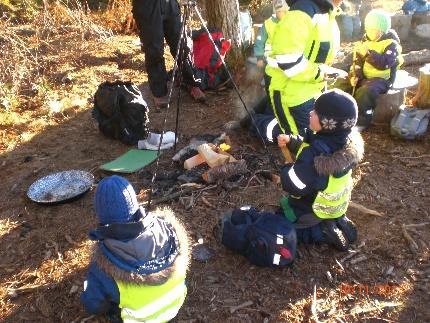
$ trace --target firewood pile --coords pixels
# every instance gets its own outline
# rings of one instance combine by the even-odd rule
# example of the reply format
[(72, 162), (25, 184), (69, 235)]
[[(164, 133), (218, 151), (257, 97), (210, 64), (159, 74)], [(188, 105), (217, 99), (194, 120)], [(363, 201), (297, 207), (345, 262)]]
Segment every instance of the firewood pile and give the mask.
[[(258, 186), (264, 186), (265, 180), (278, 184), (279, 180), (278, 176), (274, 175), (271, 170), (265, 170), (261, 161), (257, 154), (249, 153), (249, 147), (233, 146), (229, 137), (224, 134), (219, 136), (203, 135), (191, 139), (188, 145), (179, 150), (172, 158), (176, 169), (167, 171), (159, 171), (156, 175), (153, 190), (153, 199), (151, 203), (155, 205), (178, 199), (183, 201), (185, 196), (200, 196), (204, 192), (218, 188), (228, 192), (237, 189), (247, 189), (253, 187), (254, 182)], [(146, 189), (150, 187), (153, 173), (149, 171), (143, 171), (139, 174)], [(140, 191), (139, 198), (144, 205), (148, 198), (149, 189)], [(185, 209), (190, 209), (195, 201), (191, 200), (184, 204)], [(206, 200), (201, 201), (211, 208), (215, 207)]]

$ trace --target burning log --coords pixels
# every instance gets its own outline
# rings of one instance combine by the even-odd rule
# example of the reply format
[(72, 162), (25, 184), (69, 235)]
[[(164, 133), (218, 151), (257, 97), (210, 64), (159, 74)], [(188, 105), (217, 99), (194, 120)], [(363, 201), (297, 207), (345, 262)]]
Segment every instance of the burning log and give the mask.
[(245, 174), (248, 170), (245, 160), (240, 160), (238, 161), (229, 163), (219, 166), (213, 168), (204, 173), (202, 176), (205, 181), (209, 183), (221, 182), (233, 176)]
[(229, 155), (226, 155), (215, 152), (212, 147), (208, 144), (204, 144), (199, 146), (198, 145), (197, 149), (200, 155), (204, 158), (207, 163), (211, 168), (222, 165), (228, 162), (230, 158)]

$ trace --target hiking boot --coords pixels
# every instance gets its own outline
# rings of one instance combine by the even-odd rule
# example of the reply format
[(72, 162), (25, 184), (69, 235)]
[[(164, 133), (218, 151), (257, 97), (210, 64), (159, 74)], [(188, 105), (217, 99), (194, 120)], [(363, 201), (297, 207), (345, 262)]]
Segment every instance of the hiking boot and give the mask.
[(194, 87), (190, 87), (190, 94), (193, 99), (199, 102), (204, 103), (206, 102), (206, 96), (203, 92), (199, 87), (193, 86)]
[(154, 96), (153, 98), (155, 106), (159, 108), (167, 108), (168, 104), (168, 97), (166, 96), (158, 97)]
[(355, 224), (349, 219), (345, 216), (343, 216), (335, 220), (338, 226), (343, 232), (350, 244), (356, 241), (357, 237), (357, 229)]
[(335, 221), (333, 220), (325, 220), (321, 222), (321, 226), (324, 238), (324, 241), (329, 244), (334, 246), (336, 248), (341, 251), (346, 251), (348, 248), (349, 244), (347, 239), (344, 234), (337, 226)]

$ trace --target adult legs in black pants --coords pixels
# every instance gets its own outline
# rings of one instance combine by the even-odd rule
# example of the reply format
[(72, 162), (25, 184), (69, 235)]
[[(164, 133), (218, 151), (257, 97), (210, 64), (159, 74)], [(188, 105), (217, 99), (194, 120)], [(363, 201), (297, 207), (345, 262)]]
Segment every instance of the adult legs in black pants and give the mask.
[[(165, 37), (172, 56), (175, 57), (181, 33), (181, 20), (179, 4), (176, 0), (171, 0), (167, 2), (162, 0), (133, 0), (133, 15), (139, 29), (139, 34), (142, 45), (142, 49), (145, 55), (145, 65), (148, 76), (150, 88), (153, 95), (156, 105), (163, 105), (167, 104), (167, 86), (168, 76), (165, 65), (164, 54), (164, 39)], [(190, 88), (194, 98), (200, 100), (204, 95), (198, 88), (199, 84), (199, 80), (195, 79), (192, 64), (189, 58), (190, 49), (187, 47), (186, 56), (183, 66), (183, 76), (185, 84)]]

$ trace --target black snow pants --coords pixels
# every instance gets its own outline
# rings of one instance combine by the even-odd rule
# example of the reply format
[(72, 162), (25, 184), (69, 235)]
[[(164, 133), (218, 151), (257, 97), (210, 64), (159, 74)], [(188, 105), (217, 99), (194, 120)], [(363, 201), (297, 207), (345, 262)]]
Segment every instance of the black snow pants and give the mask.
[[(132, 0), (133, 12), (133, 16), (139, 29), (139, 35), (145, 57), (145, 65), (148, 76), (150, 88), (153, 95), (157, 97), (161, 97), (167, 95), (167, 87), (168, 75), (166, 69), (164, 55), (164, 37), (169, 47), (171, 55), (175, 58), (181, 34), (181, 18), (179, 5), (177, 0)], [(183, 79), (185, 84), (189, 86), (199, 86), (200, 82), (194, 75), (194, 70), (190, 56), (190, 46), (187, 45), (183, 67)], [(185, 43), (190, 44), (186, 40)]]

